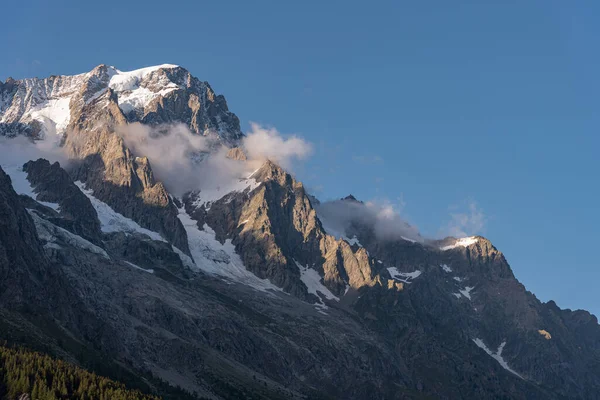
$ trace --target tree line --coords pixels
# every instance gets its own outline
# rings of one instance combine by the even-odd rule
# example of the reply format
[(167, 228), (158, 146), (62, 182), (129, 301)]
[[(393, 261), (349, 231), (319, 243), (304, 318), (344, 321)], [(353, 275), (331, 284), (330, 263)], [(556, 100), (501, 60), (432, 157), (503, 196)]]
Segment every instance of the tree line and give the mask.
[(27, 350), (20, 347), (10, 347), (5, 344), (0, 344), (0, 400), (13, 400), (29, 396), (33, 400), (58, 400), (67, 399), (90, 400), (160, 400), (160, 397), (144, 394), (140, 391), (127, 389), (124, 384), (95, 374), (61, 360), (54, 359), (47, 355)]

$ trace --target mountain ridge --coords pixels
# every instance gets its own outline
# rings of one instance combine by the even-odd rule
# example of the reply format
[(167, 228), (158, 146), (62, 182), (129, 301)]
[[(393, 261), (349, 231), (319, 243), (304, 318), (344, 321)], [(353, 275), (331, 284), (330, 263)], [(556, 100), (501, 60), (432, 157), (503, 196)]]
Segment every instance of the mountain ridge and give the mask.
[(175, 109), (177, 114), (177, 122), (185, 123), (192, 132), (206, 136), (212, 135), (229, 145), (235, 145), (243, 135), (240, 129), (238, 117), (229, 111), (224, 96), (215, 94), (208, 82), (203, 82), (194, 77), (185, 69), (176, 65), (166, 64), (124, 72), (101, 63), (89, 72), (70, 76), (53, 75), (47, 78), (31, 78), (19, 80), (8, 80), (0, 88), (0, 133), (6, 136), (15, 136), (20, 130), (33, 137), (56, 134), (64, 135), (73, 119), (71, 105), (81, 107), (113, 95), (127, 122), (140, 122), (150, 125), (155, 125), (174, 122), (168, 109)]
[[(0, 214), (7, 217), (0, 240), (0, 271), (10, 279), (3, 280), (2, 309), (18, 303), (51, 320), (85, 347), (96, 349), (107, 357), (127, 365), (141, 377), (151, 375), (207, 397), (226, 398), (242, 391), (267, 398), (540, 398), (592, 398), (600, 387), (600, 330), (596, 317), (586, 312), (562, 310), (553, 302), (542, 303), (515, 278), (505, 256), (488, 240), (480, 236), (419, 241), (404, 235), (409, 225), (393, 235), (381, 236), (365, 204), (349, 196), (340, 202), (351, 202), (353, 214), (338, 225), (302, 184), (272, 160), (248, 160), (240, 143), (239, 120), (198, 82), (184, 89), (169, 86), (175, 81), (201, 82), (175, 66), (137, 70), (110, 87), (111, 67), (100, 65), (69, 100), (69, 123), (59, 145), (70, 161), (63, 166), (40, 159), (0, 168)], [(204, 135), (195, 122), (209, 120), (219, 146), (228, 149), (226, 159), (238, 168), (226, 179), (201, 186), (178, 198), (154, 174), (152, 160), (134, 152), (118, 133), (118, 128), (139, 122), (153, 126), (182, 122), (193, 135)], [(0, 108), (2, 132), (47, 140), (36, 118), (33, 95), (14, 81), (0, 89), (4, 101), (9, 90), (22, 93)], [(148, 103), (133, 101), (130, 93), (141, 88), (151, 92)], [(199, 171), (213, 166), (208, 161), (216, 152), (212, 148), (207, 157), (191, 164)], [(70, 87), (56, 76), (45, 93)], [(43, 337), (55, 337), (57, 333), (41, 326), (34, 330)], [(201, 114), (211, 106), (216, 114)], [(23, 311), (25, 321), (33, 317)]]

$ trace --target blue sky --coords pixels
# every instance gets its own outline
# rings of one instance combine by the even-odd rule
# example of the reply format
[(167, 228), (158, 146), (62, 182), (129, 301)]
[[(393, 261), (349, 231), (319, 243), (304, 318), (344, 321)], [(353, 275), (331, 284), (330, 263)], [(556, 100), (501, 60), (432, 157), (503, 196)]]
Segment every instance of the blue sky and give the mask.
[(600, 315), (600, 263), (596, 254), (600, 238), (599, 125), (600, 5), (597, 1), (473, 1), (369, 2), (347, 1), (163, 2), (106, 0), (102, 2), (38, 1), (4, 3), (1, 28), (0, 79), (86, 72), (102, 62), (124, 70), (165, 63), (181, 64), (227, 97), (230, 108), (240, 117), (244, 131), (251, 120), (275, 127), (282, 133), (297, 134), (314, 143), (315, 153), (309, 161), (296, 167), (297, 176), (323, 200), (353, 194), (358, 198), (391, 202), (426, 235), (435, 236), (447, 231), (453, 220), (451, 213), (467, 219), (463, 231), (486, 235), (505, 254), (518, 278), (543, 301), (554, 299), (561, 307), (584, 308)]

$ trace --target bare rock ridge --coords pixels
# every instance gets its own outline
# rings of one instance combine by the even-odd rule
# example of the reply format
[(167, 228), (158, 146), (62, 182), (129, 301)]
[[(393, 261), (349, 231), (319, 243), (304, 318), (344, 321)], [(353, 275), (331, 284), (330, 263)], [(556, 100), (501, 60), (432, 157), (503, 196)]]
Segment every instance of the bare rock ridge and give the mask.
[(58, 204), (60, 218), (53, 218), (54, 222), (96, 244), (101, 244), (101, 229), (97, 214), (90, 201), (73, 182), (67, 172), (60, 167), (59, 163), (50, 164), (47, 160), (39, 159), (35, 161), (29, 161), (22, 167), (27, 174), (27, 178), (37, 194), (37, 200)]
[[(480, 236), (416, 242), (406, 237), (380, 238), (370, 221), (354, 217), (342, 230), (332, 226), (316, 198), (308, 194), (302, 183), (270, 160), (250, 175), (175, 197), (153, 176), (152, 160), (129, 149), (117, 131), (133, 121), (154, 126), (183, 123), (195, 134), (210, 136), (215, 146), (225, 146), (230, 162), (247, 163), (237, 117), (228, 110), (225, 99), (181, 67), (166, 65), (125, 72), (102, 64), (87, 74), (7, 81), (0, 85), (0, 134), (47, 140), (57, 137), (70, 162), (62, 165), (41, 159), (33, 160), (0, 171), (0, 338), (40, 349), (92, 369), (106, 371), (167, 398), (354, 399), (594, 399), (600, 391), (600, 328), (596, 317), (583, 310), (561, 310), (554, 302), (542, 303), (517, 280), (504, 255), (488, 240)], [(369, 206), (351, 195), (338, 201), (358, 211)], [(160, 380), (189, 392), (175, 395)]]

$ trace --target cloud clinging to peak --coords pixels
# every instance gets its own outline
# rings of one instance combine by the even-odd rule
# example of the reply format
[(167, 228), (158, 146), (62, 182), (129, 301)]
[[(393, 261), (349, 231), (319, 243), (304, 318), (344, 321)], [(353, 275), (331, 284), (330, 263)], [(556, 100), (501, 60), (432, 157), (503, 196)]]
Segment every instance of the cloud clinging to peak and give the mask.
[(403, 207), (402, 203), (397, 207), (388, 200), (378, 201), (369, 201), (365, 203), (349, 200), (335, 200), (322, 203), (315, 206), (318, 214), (324, 224), (334, 232), (346, 234), (349, 228), (355, 223), (371, 228), (379, 240), (399, 240), (408, 238), (415, 241), (422, 242), (423, 240), (417, 228), (409, 224), (401, 217), (399, 208)]
[(12, 164), (23, 164), (30, 160), (36, 160), (39, 158), (43, 158), (53, 162), (58, 161), (64, 166), (67, 161), (66, 155), (60, 145), (60, 141), (56, 138), (51, 137), (44, 140), (38, 140), (34, 141), (24, 136), (18, 136), (13, 138), (0, 137), (0, 163), (9, 165)]
[(255, 123), (251, 123), (251, 129), (243, 140), (242, 145), (246, 151), (247, 155), (250, 160), (255, 160), (262, 161), (269, 159), (280, 164), (283, 168), (289, 168), (291, 164), (294, 160), (302, 160), (308, 158), (313, 152), (313, 145), (309, 142), (299, 137), (292, 135), (285, 137), (280, 134), (275, 128), (267, 128)]
[[(487, 222), (487, 218), (483, 211), (473, 199), (470, 199), (466, 205), (467, 209), (461, 212), (450, 212), (450, 220), (446, 226), (441, 229), (441, 234), (457, 237), (463, 237), (475, 235), (483, 233)], [(451, 207), (451, 209), (455, 209), (458, 207)]]
[(247, 156), (249, 162), (240, 162), (227, 158), (227, 149), (218, 147), (213, 139), (194, 134), (184, 124), (164, 125), (152, 127), (138, 122), (118, 127), (117, 132), (124, 140), (127, 147), (131, 149), (136, 156), (147, 157), (157, 178), (164, 183), (168, 190), (178, 196), (186, 192), (216, 185), (220, 182), (244, 176), (250, 170), (257, 168), (257, 164), (269, 159), (280, 164), (283, 168), (289, 168), (294, 160), (306, 159), (312, 152), (312, 144), (296, 136), (283, 137), (275, 128), (265, 128), (257, 124), (251, 124), (251, 129), (242, 140), (241, 145)]

